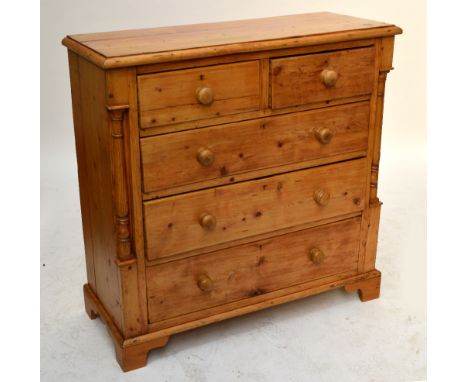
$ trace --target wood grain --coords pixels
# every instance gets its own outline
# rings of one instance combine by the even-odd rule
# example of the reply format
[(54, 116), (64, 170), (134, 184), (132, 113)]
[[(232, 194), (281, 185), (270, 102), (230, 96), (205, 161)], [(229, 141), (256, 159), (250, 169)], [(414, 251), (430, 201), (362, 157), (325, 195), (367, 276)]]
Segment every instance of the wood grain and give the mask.
[(198, 183), (192, 183), (151, 192), (145, 193), (142, 196), (143, 200), (148, 201), (174, 195), (186, 193), (195, 190), (216, 187), (229, 184), (233, 184), (248, 180), (263, 178), (269, 176), (286, 173), (291, 171), (295, 171), (332, 163), (341, 162), (347, 160), (361, 158), (366, 156), (366, 150), (360, 150), (347, 153), (329, 156), (305, 161), (270, 167), (258, 170), (253, 170), (245, 173), (241, 173), (234, 175), (221, 176), (217, 178), (202, 181), (203, 186)]
[[(190, 131), (141, 139), (141, 152), (143, 176), (143, 189), (145, 193), (196, 183), (195, 189), (205, 187), (207, 181), (223, 177), (228, 177), (235, 182), (235, 176), (250, 171), (312, 160), (367, 149), (369, 108), (368, 103), (358, 103), (349, 105), (266, 118)], [(214, 154), (214, 163), (206, 168), (197, 161), (197, 153), (201, 148), (209, 150)], [(326, 144), (321, 143), (315, 135), (318, 128), (326, 128), (334, 133), (332, 140)]]
[(233, 241), (224, 242), (208, 247), (199, 248), (186, 252), (167, 257), (163, 257), (152, 260), (146, 260), (146, 266), (152, 266), (194, 256), (199, 256), (208, 253), (240, 245), (243, 245), (255, 241), (270, 239), (276, 236), (279, 236), (331, 223), (341, 220), (362, 216), (362, 211), (355, 211), (355, 212), (344, 214), (337, 217), (333, 217), (311, 221), (298, 225), (284, 228), (270, 232), (267, 232), (252, 236), (239, 238)]
[[(90, 225), (84, 228), (84, 232), (91, 232), (84, 237), (89, 241), (85, 246), (86, 251), (92, 246), (92, 252), (96, 282), (96, 292), (117, 326), (122, 330), (123, 324), (118, 269), (114, 262), (117, 251), (116, 247), (117, 243), (114, 227), (114, 211), (113, 200), (109, 197), (113, 191), (113, 184), (111, 172), (111, 150), (112, 144), (110, 131), (108, 129), (108, 115), (105, 107), (106, 85), (105, 72), (82, 58), (78, 59), (79, 82), (79, 92), (77, 97), (72, 97), (76, 109), (80, 114), (80, 120), (75, 122), (75, 131), (82, 139), (76, 141), (78, 166), (82, 167), (80, 182), (80, 188), (88, 199), (85, 216), (89, 216), (84, 223)], [(75, 86), (72, 91), (77, 90)]]
[(210, 23), (146, 29), (78, 35), (71, 36), (74, 40), (84, 43), (92, 49), (106, 57), (113, 57), (136, 54), (160, 52), (236, 43), (266, 40), (307, 35), (338, 32), (348, 30), (365, 29), (388, 26), (389, 24), (328, 13), (314, 13), (245, 20), (230, 21), (219, 23)]
[[(258, 61), (252, 61), (241, 63), (229, 64), (146, 75), (138, 76), (138, 89), (140, 109), (140, 127), (146, 128), (232, 114), (260, 109), (260, 66)], [(196, 91), (202, 87), (207, 87), (213, 90), (214, 99), (211, 105), (204, 105), (197, 102)]]
[(371, 98), (370, 95), (365, 95), (341, 99), (321, 101), (311, 104), (295, 106), (273, 110), (269, 107), (265, 109), (258, 110), (236, 114), (232, 114), (218, 117), (177, 123), (168, 125), (151, 127), (143, 129), (140, 129), (140, 137), (146, 137), (171, 133), (182, 131), (199, 129), (203, 127), (214, 126), (229, 123), (246, 121), (261, 118), (279, 115), (282, 115), (327, 107), (336, 106), (365, 101), (367, 101)]
[(89, 187), (87, 182), (88, 176), (87, 160), (85, 150), (87, 136), (82, 126), (81, 101), (81, 93), (79, 65), (80, 57), (71, 51), (68, 51), (70, 80), (72, 92), (71, 91), (72, 100), (75, 141), (75, 145), (78, 165), (78, 172), (79, 188), (83, 234), (86, 262), (87, 279), (90, 286), (95, 290), (97, 289), (94, 261), (94, 250), (92, 234), (92, 224), (90, 192)]
[[(375, 49), (371, 47), (346, 50), (275, 59), (271, 59), (271, 107), (275, 109), (335, 99), (368, 94), (372, 93), (375, 55)], [(338, 74), (338, 80), (333, 87), (327, 88), (321, 81), (321, 72), (326, 69), (333, 70)]]
[[(364, 208), (365, 170), (366, 160), (358, 159), (352, 161), (284, 174), (247, 182), (185, 194), (144, 203), (144, 212), (147, 258), (151, 260), (217, 244), (297, 225), (307, 222), (359, 211)], [(202, 227), (199, 222), (200, 217), (204, 212), (214, 216), (217, 222), (215, 229), (209, 230)], [(329, 206), (320, 206), (314, 200), (314, 193), (318, 190), (326, 190), (330, 195)]]
[[(360, 218), (352, 219), (249, 244), (211, 253), (204, 256), (193, 257), (147, 268), (149, 316), (150, 322), (154, 322), (214, 306), (271, 292), (278, 289), (346, 271), (357, 271), (357, 261), (359, 241)], [(313, 248), (319, 248), (325, 255), (324, 261), (317, 266), (308, 258), (308, 251)], [(213, 289), (208, 292), (201, 291), (197, 284), (197, 278), (204, 274), (213, 281)]]
[(137, 74), (147, 74), (166, 71), (193, 68), (197, 67), (256, 60), (268, 60), (272, 57), (283, 57), (295, 55), (299, 55), (338, 50), (371, 46), (381, 39), (362, 39), (364, 40), (344, 41), (329, 44), (309, 45), (299, 47), (242, 53), (236, 53), (227, 55), (193, 59), (159, 63), (147, 65), (143, 65), (135, 67)]
[(264, 295), (260, 295), (247, 300), (240, 300), (232, 303), (219, 306), (167, 320), (150, 324), (151, 333), (133, 339), (132, 342), (137, 343), (143, 343), (158, 337), (170, 335), (199, 327), (223, 320), (285, 303), (335, 289), (369, 279), (380, 277), (380, 271), (374, 270), (370, 272), (354, 275), (347, 273), (343, 273), (300, 284), (276, 291), (268, 294), (268, 298)]
[[(113, 32), (86, 34), (78, 34), (66, 37), (63, 41), (64, 45), (80, 54), (88, 54), (88, 58), (97, 64), (107, 68), (147, 64), (203, 57), (216, 56), (238, 52), (258, 51), (362, 39), (389, 36), (401, 33), (401, 29), (390, 24), (330, 13), (316, 13), (214, 23)], [(100, 57), (105, 57), (104, 63)]]

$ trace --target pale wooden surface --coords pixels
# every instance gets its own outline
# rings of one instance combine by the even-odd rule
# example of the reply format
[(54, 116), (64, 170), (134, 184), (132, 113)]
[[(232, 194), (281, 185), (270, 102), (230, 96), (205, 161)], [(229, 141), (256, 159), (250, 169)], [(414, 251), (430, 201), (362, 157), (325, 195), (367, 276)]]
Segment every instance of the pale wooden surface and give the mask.
[(106, 85), (106, 72), (85, 60), (71, 53), (70, 60), (74, 120), (76, 141), (76, 150), (79, 174), (80, 198), (84, 212), (83, 217), (83, 228), (86, 254), (88, 265), (88, 279), (110, 316), (120, 330), (124, 328), (121, 296), (119, 284), (119, 271), (114, 262), (117, 252), (114, 228), (114, 212), (113, 199), (108, 197), (113, 193), (112, 188), (111, 161), (112, 139), (108, 127), (107, 111), (105, 107)]
[(217, 56), (235, 53), (248, 52), (330, 43), (388, 36), (402, 33), (401, 29), (393, 25), (364, 19), (324, 12), (320, 13), (273, 17), (269, 18), (183, 26), (78, 35), (73, 35), (65, 38), (62, 43), (75, 52), (102, 67), (109, 68), (148, 64), (203, 57)]
[[(278, 115), (288, 114), (331, 106), (335, 106), (364, 101), (368, 101), (371, 97), (370, 94), (345, 98), (328, 100), (301, 105), (282, 108), (273, 110), (268, 106), (261, 105), (265, 108), (259, 110), (221, 116), (217, 116), (205, 119), (183, 122), (161, 126), (151, 127), (140, 129), (140, 137), (145, 137), (201, 128), (204, 127), (220, 125), (228, 123), (239, 122), (260, 118)], [(269, 92), (267, 92), (267, 98), (266, 103), (269, 103)], [(262, 96), (262, 105), (264, 100)]]
[[(387, 33), (397, 34), (402, 32), (398, 28), (386, 23), (330, 13), (315, 13), (274, 17), (259, 19), (232, 21), (225, 22), (168, 27), (112, 32), (70, 35), (65, 44), (72, 48), (75, 43), (82, 45), (74, 49), (86, 48), (82, 52), (92, 52), (103, 58), (111, 58), (120, 57), (123, 62), (126, 56), (150, 54), (173, 51), (186, 51), (191, 49), (218, 46), (227, 46), (238, 44), (276, 40), (297, 40), (305, 36), (329, 36), (338, 33), (347, 32), (347, 36), (350, 40), (353, 34), (366, 36), (366, 31), (374, 28), (373, 34), (377, 36)], [(346, 35), (340, 38), (346, 40)]]
[(126, 342), (138, 344), (163, 336), (170, 335), (240, 315), (249, 313), (298, 299), (310, 296), (360, 282), (367, 279), (380, 278), (381, 272), (377, 270), (372, 271), (355, 275), (356, 271), (350, 271), (291, 286), (269, 293), (268, 296), (260, 295), (252, 297), (248, 300), (240, 300), (235, 302), (206, 309), (159, 322), (153, 323), (149, 325), (153, 332)]
[[(256, 296), (315, 279), (348, 271), (357, 272), (360, 222), (360, 218), (352, 219), (249, 244), (211, 253), (204, 256), (194, 257), (147, 268), (149, 315), (150, 322), (154, 322), (210, 307)], [(197, 285), (197, 278), (201, 275), (207, 275), (213, 282), (213, 289), (208, 292), (201, 291)], [(317, 266), (308, 257), (308, 251), (314, 247), (319, 248), (325, 255), (324, 261)]]
[(247, 172), (240, 173), (236, 175), (228, 175), (219, 177), (197, 183), (192, 183), (151, 192), (145, 193), (142, 196), (143, 200), (148, 201), (164, 197), (183, 193), (203, 188), (209, 188), (236, 183), (248, 180), (261, 178), (293, 171), (301, 170), (326, 164), (340, 162), (347, 160), (366, 157), (366, 150), (360, 150), (341, 154), (328, 156), (305, 161), (286, 164), (280, 164), (273, 167), (269, 167), (257, 170), (253, 169)]
[[(273, 117), (211, 127), (173, 134), (144, 138), (140, 142), (143, 177), (143, 189), (145, 193), (195, 183), (193, 189), (205, 187), (208, 180), (226, 177), (232, 182), (236, 181), (236, 176), (242, 173), (249, 173), (255, 176), (254, 170), (274, 167), (342, 154), (367, 150), (369, 115), (369, 106), (367, 102), (302, 112)], [(208, 167), (203, 166), (196, 160), (199, 148), (211, 149), (215, 157), (214, 163)], [(316, 128), (328, 128), (335, 134), (328, 144), (319, 143), (315, 135)]]
[[(360, 290), (362, 300), (379, 297), (380, 273), (374, 269), (380, 206), (377, 191), (385, 78), (391, 67), (394, 35), (402, 32), (398, 27), (325, 13), (219, 24), (80, 36), (63, 40), (69, 48), (77, 146), (82, 202), (87, 211), (83, 216), (90, 282), (85, 292), (87, 308), (92, 318), (99, 309), (114, 338), (121, 338), (116, 345), (117, 358), (125, 371), (145, 365), (148, 350), (166, 344), (168, 335), (347, 284), (347, 290)], [(308, 272), (309, 258), (298, 255), (314, 237), (332, 255), (313, 272)], [(200, 272), (215, 274), (213, 295), (191, 295)], [(202, 169), (195, 156), (201, 147), (215, 152), (215, 163)], [(317, 143), (317, 128), (326, 127), (335, 133), (330, 144)], [(201, 86), (211, 88), (215, 102), (202, 105), (197, 93)], [(320, 78), (324, 69), (337, 71), (337, 84), (326, 87)], [(200, 226), (200, 217), (204, 212), (213, 215), (217, 221), (212, 231)], [(332, 195), (328, 205), (317, 204), (317, 190)], [(234, 269), (244, 270), (237, 284), (224, 277)], [(257, 253), (269, 249), (265, 257)], [(155, 301), (146, 301), (147, 293)], [(230, 261), (217, 261), (224, 256)]]
[(79, 190), (80, 194), (80, 204), (82, 208), (81, 218), (82, 222), (84, 244), (85, 248), (87, 278), (89, 285), (95, 290), (97, 290), (95, 269), (94, 264), (94, 251), (92, 238), (91, 205), (87, 181), (89, 169), (87, 165), (87, 159), (84, 152), (85, 143), (88, 138), (86, 133), (82, 126), (82, 116), (80, 106), (81, 102), (80, 69), (79, 70), (80, 57), (72, 51), (68, 51), (69, 71), (72, 93), (73, 119), (74, 126), (76, 157), (77, 161), (78, 177), (80, 184)]
[(356, 270), (354, 269), (332, 275), (294, 285), (291, 285), (271, 292), (231, 302), (192, 312), (175, 317), (151, 323), (149, 325), (150, 330), (156, 333), (170, 331), (176, 328), (191, 328), (199, 323), (214, 322), (230, 317), (234, 316), (236, 312), (252, 312), (279, 304), (326, 291), (343, 285), (348, 282), (352, 283), (363, 278), (369, 277), (369, 274), (356, 274)]
[[(161, 257), (165, 257), (242, 238), (256, 235), (308, 222), (359, 211), (364, 208), (365, 170), (366, 160), (358, 159), (337, 164), (289, 173), (252, 181), (185, 194), (144, 203), (144, 210), (147, 256), (149, 260)], [(214, 215), (217, 221), (216, 227), (209, 232), (199, 225), (199, 216), (205, 212)], [(314, 202), (314, 192), (319, 189), (324, 189), (331, 194), (328, 206), (320, 206)]]

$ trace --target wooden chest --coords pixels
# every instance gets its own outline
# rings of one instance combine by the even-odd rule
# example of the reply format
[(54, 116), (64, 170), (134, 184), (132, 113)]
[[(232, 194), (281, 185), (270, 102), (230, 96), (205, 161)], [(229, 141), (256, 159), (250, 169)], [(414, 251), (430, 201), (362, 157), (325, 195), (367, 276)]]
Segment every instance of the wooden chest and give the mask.
[(84, 288), (86, 310), (91, 318), (102, 317), (114, 341), (118, 361), (124, 371), (144, 366), (150, 349), (164, 346), (171, 335), (207, 324), (340, 287), (358, 292), (363, 302), (380, 296), (380, 272), (374, 268), (381, 201), (377, 198), (377, 186), (385, 80), (392, 67), (394, 36), (402, 30), (389, 24), (328, 13), (317, 13), (242, 21), (67, 36), (62, 43), (68, 48), (88, 284)]

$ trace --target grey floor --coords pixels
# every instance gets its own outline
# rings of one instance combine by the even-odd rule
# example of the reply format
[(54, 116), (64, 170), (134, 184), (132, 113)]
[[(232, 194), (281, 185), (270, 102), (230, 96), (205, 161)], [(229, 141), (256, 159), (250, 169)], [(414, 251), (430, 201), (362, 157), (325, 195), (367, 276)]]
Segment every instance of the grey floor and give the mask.
[(90, 321), (84, 311), (81, 286), (86, 281), (75, 167), (66, 163), (49, 164), (50, 171), (42, 172), (41, 258), (41, 381), (170, 381), (334, 381), (421, 381), (426, 379), (426, 339), (425, 184), (425, 164), (413, 158), (389, 158), (382, 162), (379, 195), (383, 202), (377, 267), (383, 272), (381, 299), (361, 304), (356, 294), (349, 295), (341, 290), (337, 290), (174, 336), (166, 347), (150, 354), (147, 367), (123, 374), (115, 360), (112, 343), (101, 320)]

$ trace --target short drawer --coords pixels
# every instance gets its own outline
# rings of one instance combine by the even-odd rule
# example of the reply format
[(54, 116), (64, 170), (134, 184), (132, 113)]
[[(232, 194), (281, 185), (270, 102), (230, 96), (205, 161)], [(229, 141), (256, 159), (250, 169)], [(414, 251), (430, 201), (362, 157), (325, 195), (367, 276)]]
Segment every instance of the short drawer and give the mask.
[(302, 283), (345, 272), (357, 272), (360, 224), (360, 217), (338, 222), (243, 245), (185, 259), (148, 267), (147, 273), (149, 320), (155, 322), (235, 301), (251, 298)]
[(143, 175), (143, 189), (146, 193), (194, 183), (203, 188), (204, 182), (219, 178), (229, 178), (233, 180), (232, 176), (251, 171), (306, 161), (329, 156), (366, 150), (368, 141), (369, 109), (368, 102), (359, 103), (254, 120), (141, 139), (141, 152)]
[(147, 128), (232, 114), (256, 110), (260, 108), (260, 69), (258, 60), (248, 62), (220, 65), (184, 70), (172, 71), (138, 76), (138, 93), (140, 112), (140, 128)]
[(339, 215), (361, 211), (365, 204), (366, 159), (358, 159), (345, 162), (298, 171), (276, 176), (154, 200), (144, 203), (144, 215), (147, 258), (152, 260), (253, 236)]
[(374, 46), (354, 49), (274, 59), (271, 60), (271, 109), (276, 109), (348, 97), (370, 94), (373, 89), (375, 66), (374, 68), (375, 54)]

